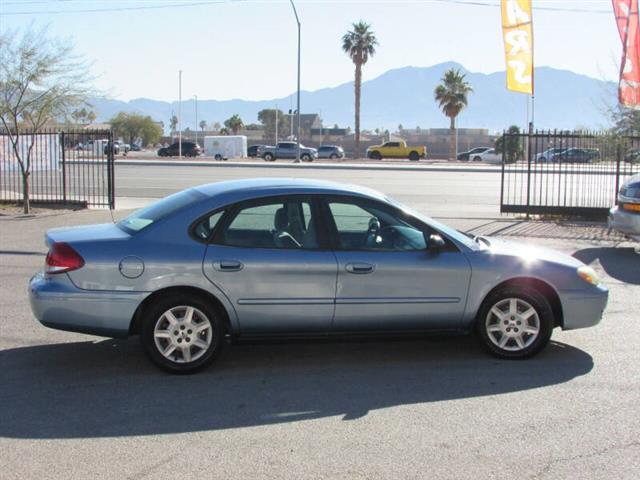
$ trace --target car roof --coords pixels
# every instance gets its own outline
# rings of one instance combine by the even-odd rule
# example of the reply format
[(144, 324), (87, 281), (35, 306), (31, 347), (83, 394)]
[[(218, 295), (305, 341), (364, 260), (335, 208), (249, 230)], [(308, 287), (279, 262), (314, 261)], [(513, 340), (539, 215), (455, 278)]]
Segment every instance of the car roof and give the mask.
[(356, 185), (320, 180), (297, 178), (250, 178), (252, 179), (230, 180), (206, 184), (194, 187), (198, 191), (209, 197), (226, 194), (237, 194), (238, 199), (256, 198), (262, 196), (295, 193), (317, 193), (355, 195), (385, 201), (389, 200), (385, 195), (372, 189)]

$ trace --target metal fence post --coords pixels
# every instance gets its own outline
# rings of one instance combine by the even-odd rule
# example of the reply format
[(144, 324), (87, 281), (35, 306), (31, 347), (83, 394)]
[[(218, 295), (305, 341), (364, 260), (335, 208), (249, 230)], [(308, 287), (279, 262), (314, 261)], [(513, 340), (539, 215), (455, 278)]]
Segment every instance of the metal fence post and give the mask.
[(500, 204), (500, 209), (502, 214), (504, 202), (504, 194), (505, 172), (505, 167), (504, 154), (506, 142), (506, 136), (507, 132), (503, 129), (502, 140), (503, 138), (502, 151), (502, 160), (501, 165), (502, 163), (501, 174), (501, 181)]
[(620, 169), (622, 153), (622, 147), (621, 143), (622, 139), (617, 142), (616, 163), (615, 191), (614, 192), (614, 204), (617, 204), (617, 198), (620, 186), (619, 184), (620, 180)]
[(113, 137), (113, 133), (110, 129), (108, 136), (107, 161), (107, 172), (108, 194), (108, 203), (110, 209), (115, 209), (115, 195), (114, 188), (115, 184), (114, 179), (114, 156)]
[(63, 203), (67, 203), (67, 193), (66, 170), (66, 166), (65, 143), (65, 133), (63, 130), (61, 133), (61, 144), (62, 152), (61, 159), (62, 181), (62, 187)]
[(531, 140), (533, 133), (533, 124), (531, 121), (529, 124), (527, 140), (527, 188), (526, 219), (528, 220), (530, 217), (530, 198), (531, 176), (531, 164), (532, 158), (531, 153)]

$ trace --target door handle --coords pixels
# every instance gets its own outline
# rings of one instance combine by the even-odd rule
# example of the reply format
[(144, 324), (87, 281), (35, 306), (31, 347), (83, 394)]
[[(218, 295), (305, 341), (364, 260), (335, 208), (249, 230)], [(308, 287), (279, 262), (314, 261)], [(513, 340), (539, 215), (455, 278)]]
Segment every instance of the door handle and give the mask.
[(347, 272), (355, 274), (366, 274), (374, 272), (374, 265), (366, 263), (350, 263), (345, 266)]
[(240, 261), (232, 260), (220, 260), (213, 263), (214, 268), (219, 271), (227, 272), (238, 271), (242, 269), (244, 265)]

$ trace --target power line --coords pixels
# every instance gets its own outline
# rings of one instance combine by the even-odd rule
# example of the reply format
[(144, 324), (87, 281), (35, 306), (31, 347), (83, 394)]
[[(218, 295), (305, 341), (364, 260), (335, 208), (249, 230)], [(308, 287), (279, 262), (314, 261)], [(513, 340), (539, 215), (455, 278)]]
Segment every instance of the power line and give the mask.
[[(608, 10), (593, 10), (585, 8), (575, 7), (558, 7), (540, 6), (532, 5), (532, 10), (552, 11), (563, 12), (586, 13), (612, 15), (612, 12)], [(499, 8), (501, 4), (497, 3), (488, 3), (479, 1), (467, 0), (426, 0), (429, 1), (443, 3), (447, 3), (463, 5), (477, 6)]]
[(248, 0), (211, 0), (207, 1), (186, 3), (179, 3), (155, 5), (145, 5), (126, 7), (128, 6), (87, 9), (70, 10), (30, 11), (7, 12), (2, 15), (4, 16), (23, 15), (40, 15), (44, 14), (49, 15), (87, 13), (116, 12), (121, 11), (143, 10), (160, 9), (186, 7), (192, 7), (216, 4), (233, 3), (246, 1)]

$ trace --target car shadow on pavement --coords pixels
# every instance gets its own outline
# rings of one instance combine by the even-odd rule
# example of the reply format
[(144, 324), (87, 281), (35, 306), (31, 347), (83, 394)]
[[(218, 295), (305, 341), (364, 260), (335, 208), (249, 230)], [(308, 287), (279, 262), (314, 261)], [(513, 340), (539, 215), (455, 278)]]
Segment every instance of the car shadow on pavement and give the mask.
[(599, 247), (597, 248), (588, 248), (576, 251), (573, 256), (587, 265), (597, 260), (608, 275), (613, 278), (626, 283), (635, 284), (640, 284), (640, 255), (632, 248)]
[(0, 437), (40, 439), (127, 436), (179, 433), (263, 425), (337, 416), (347, 422), (365, 416), (372, 410), (396, 406), (502, 394), (561, 384), (591, 371), (594, 363), (590, 355), (571, 346), (554, 342), (538, 356), (526, 361), (503, 361), (484, 354), (471, 337), (445, 337), (403, 341), (235, 345), (227, 347), (215, 365), (194, 375), (178, 376), (163, 373), (147, 361), (134, 338), (126, 341), (108, 340), (22, 347), (0, 351)]

